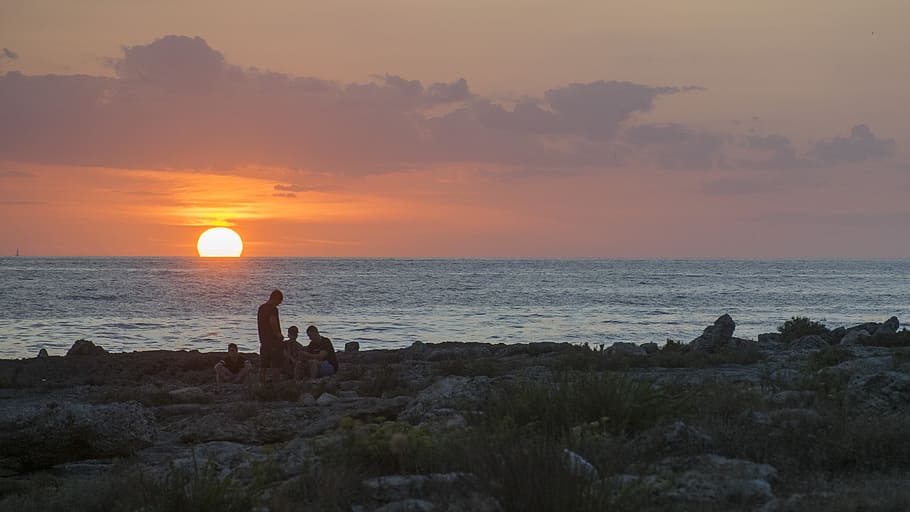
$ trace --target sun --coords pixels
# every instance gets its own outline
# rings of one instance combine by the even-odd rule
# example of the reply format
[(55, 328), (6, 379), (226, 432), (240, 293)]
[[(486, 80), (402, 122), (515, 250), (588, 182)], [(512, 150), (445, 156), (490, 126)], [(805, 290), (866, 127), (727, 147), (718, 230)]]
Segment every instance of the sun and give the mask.
[(231, 229), (223, 227), (209, 228), (199, 236), (197, 243), (197, 250), (200, 257), (238, 257), (242, 254), (243, 248), (243, 242), (238, 233)]

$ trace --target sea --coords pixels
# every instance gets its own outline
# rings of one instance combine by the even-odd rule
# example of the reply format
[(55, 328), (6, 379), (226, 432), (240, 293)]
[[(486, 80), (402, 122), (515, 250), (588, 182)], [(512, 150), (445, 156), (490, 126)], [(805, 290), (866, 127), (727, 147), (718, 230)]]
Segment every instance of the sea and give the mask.
[(224, 351), (228, 342), (238, 343), (242, 351), (257, 351), (256, 310), (274, 288), (282, 290), (286, 298), (279, 308), (282, 327), (316, 325), (340, 349), (348, 342), (358, 341), (362, 349), (404, 348), (414, 343), (465, 342), (507, 343), (566, 342), (596, 347), (621, 342), (691, 341), (724, 312), (733, 316), (738, 337), (753, 339), (794, 316), (805, 316), (834, 328), (893, 317), (910, 321), (910, 260), (724, 260), (702, 259), (378, 259), (131, 257), (0, 257), (0, 359), (34, 357), (42, 347), (53, 356), (63, 355), (76, 339), (87, 339), (113, 353), (160, 349), (175, 350)]

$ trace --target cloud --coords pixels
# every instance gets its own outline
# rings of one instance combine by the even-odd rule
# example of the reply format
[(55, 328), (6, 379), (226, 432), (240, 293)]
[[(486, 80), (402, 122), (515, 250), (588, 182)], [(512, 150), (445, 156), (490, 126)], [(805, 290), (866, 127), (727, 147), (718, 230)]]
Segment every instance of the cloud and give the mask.
[(229, 168), (246, 165), (333, 170), (364, 174), (453, 161), (490, 163), (532, 168), (599, 165), (598, 156), (610, 153), (603, 147), (632, 115), (651, 111), (657, 97), (697, 89), (689, 87), (656, 87), (628, 82), (604, 81), (571, 84), (510, 105), (475, 95), (464, 78), (428, 85), (393, 74), (375, 75), (372, 82), (346, 84), (318, 78), (289, 75), (234, 66), (200, 37), (167, 36), (147, 44), (123, 47), (121, 56), (107, 61), (116, 76), (28, 76), (13, 72), (0, 77), (0, 110), (6, 114), (0, 122), (0, 156), (11, 161), (135, 168)]
[[(56, 75), (30, 76), (11, 71), (0, 77), (0, 161), (145, 169), (229, 169), (256, 166), (364, 175), (456, 163), (498, 166), (518, 175), (591, 172), (641, 162), (672, 169), (720, 169), (739, 163), (747, 167), (774, 169), (806, 164), (786, 138), (781, 136), (752, 136), (739, 148), (755, 153), (748, 159), (734, 159), (729, 136), (675, 123), (633, 123), (654, 109), (660, 97), (704, 90), (696, 86), (660, 86), (604, 80), (554, 87), (538, 96), (506, 101), (478, 95), (463, 78), (429, 84), (394, 74), (374, 75), (368, 83), (343, 83), (316, 77), (292, 75), (236, 66), (201, 38), (170, 35), (147, 44), (123, 47), (121, 56), (107, 61), (115, 76)], [(849, 136), (820, 141), (814, 151), (814, 160), (828, 162), (876, 157), (894, 152), (894, 141), (877, 138), (862, 124)], [(277, 193), (311, 191), (275, 188)]]
[(674, 169), (710, 169), (716, 167), (720, 162), (725, 143), (723, 137), (717, 134), (696, 130), (678, 123), (668, 123), (666, 124), (646, 124), (630, 127), (625, 132), (626, 140), (633, 145), (650, 147), (651, 151), (646, 152), (659, 166)]
[(6, 58), (11, 60), (15, 60), (19, 58), (19, 55), (8, 48), (3, 47), (5, 48), (2, 49), (2, 53), (0, 53), (0, 58)]
[(858, 162), (874, 159), (884, 159), (891, 158), (894, 154), (896, 144), (894, 139), (885, 139), (876, 137), (868, 126), (863, 124), (853, 126), (851, 133), (848, 137), (837, 137), (816, 142), (813, 155), (825, 163)]
[(574, 84), (564, 87), (546, 91), (544, 98), (556, 114), (557, 125), (566, 133), (579, 134), (593, 139), (607, 138), (615, 134), (621, 123), (634, 113), (648, 112), (652, 109), (655, 99), (660, 95), (679, 93), (688, 90), (700, 90), (696, 87), (679, 88), (675, 87), (651, 87), (629, 82), (600, 81), (587, 84)]
[(800, 156), (789, 137), (779, 134), (770, 134), (768, 135), (750, 135), (745, 138), (744, 147), (753, 151), (754, 155), (751, 159), (743, 159), (739, 161), (740, 165), (746, 168), (757, 169), (794, 169), (808, 167), (814, 165), (806, 156)]
[(295, 198), (298, 196), (294, 193), (275, 193), (271, 195), (275, 196), (273, 197), (290, 198)]

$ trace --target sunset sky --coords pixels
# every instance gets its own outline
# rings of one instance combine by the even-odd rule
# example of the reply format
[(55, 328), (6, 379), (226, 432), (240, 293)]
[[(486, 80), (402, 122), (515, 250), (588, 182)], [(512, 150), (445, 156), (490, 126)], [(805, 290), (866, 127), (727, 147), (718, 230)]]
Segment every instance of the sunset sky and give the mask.
[(0, 255), (157, 255), (195, 255), (196, 237), (209, 226), (230, 226), (244, 237), (246, 256), (910, 258), (910, 29), (910, 3), (905, 0), (634, 0), (521, 1), (507, 0), (172, 1), (104, 0), (0, 0)]

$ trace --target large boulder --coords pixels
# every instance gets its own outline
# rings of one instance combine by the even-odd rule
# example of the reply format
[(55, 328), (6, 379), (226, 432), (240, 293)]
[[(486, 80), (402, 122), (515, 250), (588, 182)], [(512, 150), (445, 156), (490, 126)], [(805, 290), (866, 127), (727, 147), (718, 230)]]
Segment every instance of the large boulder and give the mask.
[(869, 332), (864, 329), (855, 329), (847, 332), (840, 340), (840, 344), (844, 346), (850, 346), (863, 345), (865, 340), (870, 338)]
[(152, 415), (141, 405), (135, 402), (101, 405), (53, 402), (44, 404), (5, 404), (0, 407), (0, 457), (8, 470), (23, 471), (52, 466), (64, 462), (131, 455), (138, 450), (150, 446), (157, 436)]
[(729, 314), (724, 314), (716, 319), (714, 323), (710, 326), (706, 327), (701, 335), (690, 342), (689, 347), (695, 350), (713, 351), (727, 346), (730, 342), (735, 329), (735, 323)]
[(107, 354), (107, 351), (101, 347), (96, 345), (90, 340), (81, 339), (76, 341), (67, 352), (66, 357), (77, 356), (95, 356)]
[(874, 334), (877, 335), (882, 335), (893, 334), (897, 332), (900, 327), (900, 321), (896, 316), (892, 316), (887, 320), (880, 325)]

